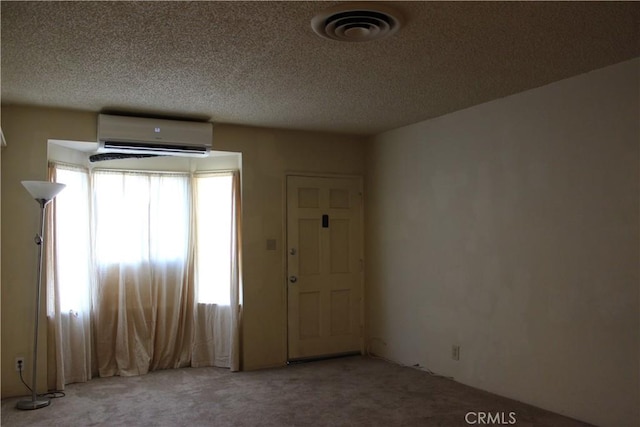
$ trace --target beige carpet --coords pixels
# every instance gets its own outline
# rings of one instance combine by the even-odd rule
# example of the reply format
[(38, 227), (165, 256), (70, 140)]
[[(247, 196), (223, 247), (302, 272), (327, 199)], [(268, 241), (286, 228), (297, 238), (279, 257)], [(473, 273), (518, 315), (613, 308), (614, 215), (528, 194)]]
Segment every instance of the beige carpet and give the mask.
[[(503, 413), (503, 421), (510, 422), (509, 413), (513, 411), (517, 426), (577, 427), (588, 425), (574, 420), (479, 390), (411, 368), (402, 367), (379, 360), (358, 356), (294, 365), (285, 368), (236, 373), (216, 368), (193, 368), (159, 371), (137, 377), (119, 377), (95, 379), (87, 383), (68, 385), (65, 398), (54, 399), (49, 407), (33, 411), (19, 411), (15, 408), (16, 398), (2, 400), (1, 426), (219, 426), (467, 426), (465, 416), (469, 411)], [(476, 421), (473, 414), (468, 420)]]

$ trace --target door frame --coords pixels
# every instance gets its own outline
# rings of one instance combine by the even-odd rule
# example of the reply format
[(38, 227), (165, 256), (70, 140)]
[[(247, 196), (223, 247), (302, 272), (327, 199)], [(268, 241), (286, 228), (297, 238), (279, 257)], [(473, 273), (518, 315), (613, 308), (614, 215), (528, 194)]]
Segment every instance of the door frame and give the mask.
[(282, 188), (282, 207), (283, 211), (282, 220), (282, 243), (281, 255), (284, 261), (282, 274), (284, 322), (283, 329), (283, 359), (287, 365), (290, 361), (289, 356), (288, 323), (289, 325), (288, 310), (289, 297), (288, 290), (288, 214), (287, 186), (289, 177), (325, 178), (344, 179), (355, 179), (358, 183), (358, 187), (361, 199), (360, 219), (361, 225), (361, 240), (358, 244), (361, 262), (360, 289), (361, 293), (360, 310), (360, 353), (364, 355), (366, 351), (365, 344), (366, 340), (364, 335), (366, 330), (365, 319), (366, 296), (365, 287), (365, 269), (366, 263), (364, 251), (365, 229), (365, 221), (364, 209), (365, 205), (364, 184), (364, 175), (314, 172), (285, 171)]

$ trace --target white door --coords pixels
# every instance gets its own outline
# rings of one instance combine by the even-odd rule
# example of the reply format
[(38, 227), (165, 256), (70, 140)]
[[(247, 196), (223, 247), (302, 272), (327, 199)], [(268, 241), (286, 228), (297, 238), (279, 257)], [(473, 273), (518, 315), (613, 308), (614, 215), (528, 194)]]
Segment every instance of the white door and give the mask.
[(362, 203), (361, 182), (360, 178), (330, 178), (289, 176), (287, 180), (288, 324), (288, 359), (293, 360), (361, 351), (362, 309)]

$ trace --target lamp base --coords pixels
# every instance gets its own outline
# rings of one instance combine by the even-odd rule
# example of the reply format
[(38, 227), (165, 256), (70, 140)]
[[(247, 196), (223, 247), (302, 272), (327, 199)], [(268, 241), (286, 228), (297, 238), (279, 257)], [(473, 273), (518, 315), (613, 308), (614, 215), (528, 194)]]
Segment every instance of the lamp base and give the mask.
[(23, 410), (30, 410), (39, 409), (50, 405), (50, 399), (46, 398), (39, 398), (35, 400), (28, 399), (30, 400), (22, 400), (17, 403), (16, 408)]

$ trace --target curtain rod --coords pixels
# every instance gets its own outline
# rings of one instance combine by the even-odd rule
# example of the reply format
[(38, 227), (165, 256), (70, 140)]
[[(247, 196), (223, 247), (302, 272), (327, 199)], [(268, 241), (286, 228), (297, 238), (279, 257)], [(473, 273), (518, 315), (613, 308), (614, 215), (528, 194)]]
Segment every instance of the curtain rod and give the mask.
[(211, 174), (233, 173), (239, 170), (228, 169), (195, 171), (191, 172), (187, 171), (175, 171), (144, 169), (137, 169), (107, 168), (92, 168), (89, 170), (100, 172), (118, 172), (141, 173), (159, 174), (168, 175), (172, 174), (175, 175), (183, 175), (188, 176), (192, 175)]
[(214, 174), (221, 174), (226, 173), (231, 174), (239, 171), (239, 169), (215, 169), (195, 171), (174, 171), (164, 170), (142, 169), (111, 168), (92, 167), (56, 161), (49, 161), (49, 165), (55, 165), (65, 167), (71, 169), (77, 169), (89, 171), (107, 172), (111, 171), (116, 172), (145, 173), (166, 174), (183, 175), (187, 176), (191, 175)]

